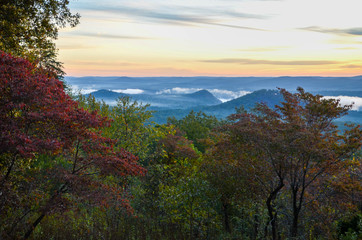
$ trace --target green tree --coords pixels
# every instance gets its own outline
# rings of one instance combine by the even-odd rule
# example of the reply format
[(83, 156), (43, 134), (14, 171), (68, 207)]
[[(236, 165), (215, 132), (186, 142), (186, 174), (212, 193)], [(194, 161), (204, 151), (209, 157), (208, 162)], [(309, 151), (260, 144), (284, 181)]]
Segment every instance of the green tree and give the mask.
[(197, 238), (205, 238), (210, 230), (210, 228), (215, 217), (215, 212), (211, 206), (214, 203), (210, 197), (214, 195), (213, 190), (205, 179), (200, 169), (202, 159), (201, 154), (193, 145), (191, 141), (185, 138), (180, 132), (168, 134), (158, 142), (158, 155), (157, 164), (151, 167), (160, 166), (163, 175), (159, 175), (158, 190), (158, 205), (159, 211), (163, 213), (163, 221), (169, 224), (177, 224), (188, 235), (190, 239)]
[[(202, 238), (206, 238), (211, 229), (211, 225), (216, 226), (211, 222), (215, 222), (216, 215), (214, 204), (211, 197), (214, 195), (213, 190), (208, 183), (199, 172), (197, 168), (189, 166), (186, 170), (183, 166), (183, 170), (185, 171), (184, 176), (174, 179), (173, 183), (167, 182), (160, 185), (160, 206), (167, 214), (167, 220), (173, 223), (177, 223), (183, 227), (184, 231), (189, 233), (189, 239)], [(186, 161), (185, 164), (189, 164)]]
[(178, 121), (175, 117), (168, 118), (168, 123), (176, 126), (180, 130), (185, 133), (186, 137), (190, 140), (192, 140), (195, 146), (199, 151), (204, 152), (208, 146), (206, 139), (208, 138), (213, 129), (221, 125), (222, 123), (216, 117), (207, 115), (201, 111), (197, 112), (191, 111), (188, 115)]
[(152, 122), (150, 120), (152, 117), (153, 111), (148, 110), (149, 104), (143, 105), (135, 101), (133, 101), (131, 97), (125, 96), (118, 98), (116, 106), (109, 107), (104, 101), (97, 101), (95, 97), (91, 95), (86, 97), (79, 94), (75, 98), (81, 106), (91, 111), (95, 111), (104, 117), (112, 119), (110, 126), (109, 126), (103, 130), (103, 135), (116, 140), (116, 148), (123, 148), (131, 152), (137, 156), (142, 160), (145, 160), (152, 146), (160, 136), (157, 136), (162, 132), (161, 128), (156, 129)]
[(94, 96), (90, 95), (86, 96), (80, 94), (80, 93), (72, 97), (78, 102), (79, 106), (80, 107), (86, 109), (89, 111), (93, 111), (98, 113), (99, 114), (104, 117), (110, 118), (111, 116), (111, 107), (108, 105), (102, 100), (103, 101), (98, 101)]
[(117, 98), (117, 105), (111, 108), (110, 117), (113, 120), (110, 127), (103, 132), (106, 136), (116, 140), (116, 148), (123, 148), (131, 152), (137, 156), (143, 161), (147, 155), (154, 137), (155, 133), (153, 126), (149, 119), (152, 117), (152, 111), (148, 110), (149, 105), (143, 105), (133, 100), (128, 96)]
[(69, 0), (2, 0), (0, 6), (0, 49), (15, 56), (24, 57), (42, 67), (47, 69), (51, 68), (57, 70), (58, 74), (63, 74), (61, 63), (56, 59), (57, 55), (57, 50), (54, 41), (58, 36), (58, 30), (65, 27), (68, 24), (73, 27), (79, 23), (80, 14), (71, 14), (68, 6)]

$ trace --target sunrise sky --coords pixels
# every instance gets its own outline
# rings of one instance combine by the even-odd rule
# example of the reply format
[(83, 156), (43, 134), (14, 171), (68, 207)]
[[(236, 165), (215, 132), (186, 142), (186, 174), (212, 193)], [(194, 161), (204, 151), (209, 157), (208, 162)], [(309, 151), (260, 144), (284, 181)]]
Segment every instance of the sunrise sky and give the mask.
[(286, 76), (353, 76), (362, 74), (362, 0), (142, 0), (71, 0), (70, 9), (81, 14), (80, 24), (75, 28), (62, 29), (57, 40), (60, 61), (64, 62), (65, 71), (68, 76)]

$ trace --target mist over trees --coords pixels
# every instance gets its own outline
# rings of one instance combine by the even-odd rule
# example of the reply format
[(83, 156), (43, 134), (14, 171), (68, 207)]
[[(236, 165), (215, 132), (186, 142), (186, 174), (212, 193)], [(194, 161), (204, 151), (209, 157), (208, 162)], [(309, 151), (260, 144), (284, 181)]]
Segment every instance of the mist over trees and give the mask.
[(351, 107), (342, 105), (336, 100), (309, 93), (299, 87), (294, 94), (282, 88), (277, 91), (282, 101), (273, 106), (261, 103), (247, 110), (235, 102), (235, 113), (222, 120), (201, 112), (191, 111), (182, 119), (169, 118), (167, 124), (156, 124), (151, 121), (154, 113), (149, 107), (126, 96), (119, 97), (115, 106), (111, 107), (91, 96), (69, 96), (59, 78), (61, 66), (57, 60), (54, 42), (59, 28), (78, 23), (79, 16), (71, 14), (66, 1), (5, 1), (0, 7), (0, 146), (0, 239), (305, 239), (360, 239), (362, 235), (362, 209), (361, 160), (362, 130), (360, 126), (350, 123), (341, 130), (335, 121), (347, 114)]
[(0, 100), (1, 120), (0, 128), (1, 190), (0, 201), (2, 239), (22, 238), (93, 239), (105, 238), (152, 239), (218, 239), (232, 238), (243, 239), (331, 238), (356, 239), (360, 236), (361, 200), (360, 164), (362, 137), (359, 125), (348, 125), (344, 131), (339, 130), (333, 121), (348, 113), (351, 106), (341, 106), (338, 100), (324, 98), (306, 92), (301, 88), (294, 94), (280, 88), (284, 101), (273, 108), (261, 103), (248, 112), (240, 108), (227, 119), (222, 121), (201, 112), (191, 112), (183, 119), (170, 118), (168, 124), (158, 125), (149, 121), (152, 115), (148, 105), (143, 105), (127, 97), (119, 98), (116, 106), (111, 108), (103, 102), (97, 102), (93, 96), (78, 96), (75, 101), (65, 93), (63, 86), (54, 73), (33, 65), (29, 61), (1, 52), (1, 96)]

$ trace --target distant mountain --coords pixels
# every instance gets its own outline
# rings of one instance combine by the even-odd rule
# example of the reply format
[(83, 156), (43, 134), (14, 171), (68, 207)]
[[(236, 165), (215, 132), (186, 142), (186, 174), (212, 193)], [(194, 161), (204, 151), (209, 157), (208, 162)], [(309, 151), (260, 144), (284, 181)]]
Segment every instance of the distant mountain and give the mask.
[[(192, 98), (206, 99), (210, 99), (214, 101), (215, 98), (209, 91), (205, 90), (201, 90), (193, 93), (187, 94), (184, 95)], [(220, 102), (219, 100), (218, 102)]]
[(361, 97), (362, 99), (362, 91), (354, 90), (356, 91), (345, 91), (336, 90), (332, 91), (316, 91), (318, 92), (311, 91), (311, 93), (315, 94), (319, 94), (323, 96), (346, 96), (357, 97)]
[(294, 77), (284, 76), (282, 77), (278, 77), (266, 79), (262, 79), (251, 82), (247, 85), (247, 88), (254, 89), (260, 89), (262, 88), (267, 89), (284, 88), (290, 91), (295, 91), (299, 87), (303, 88), (307, 91), (334, 91), (338, 90), (349, 91), (362, 91), (362, 76), (350, 77)]
[(362, 111), (350, 111), (349, 110), (348, 115), (343, 116), (343, 117), (337, 120), (340, 122), (351, 122), (359, 124), (362, 124)]
[(174, 116), (177, 118), (181, 118), (185, 116), (192, 110), (205, 112), (206, 114), (215, 116), (219, 118), (224, 118), (236, 112), (236, 108), (244, 107), (244, 109), (249, 110), (257, 104), (262, 102), (266, 104), (271, 107), (274, 107), (275, 105), (280, 103), (283, 99), (279, 91), (275, 90), (267, 90), (263, 89), (265, 90), (260, 90), (221, 104), (210, 106), (203, 106), (185, 109), (167, 110), (163, 110), (159, 111), (154, 114), (154, 121), (161, 123), (166, 123), (168, 117)]
[(75, 86), (80, 89), (84, 88), (109, 89), (113, 90), (120, 89), (141, 89), (149, 93), (154, 93), (161, 90), (170, 89), (177, 87), (182, 88), (213, 89), (236, 91), (244, 90), (253, 91), (263, 89), (270, 89), (275, 90), (277, 87), (284, 88), (290, 91), (295, 91), (297, 87), (301, 87), (308, 91), (362, 91), (362, 76), (348, 77), (326, 77), (310, 76), (292, 77), (288, 76), (278, 77), (207, 77), (201, 76), (199, 77), (83, 77), (79, 78), (73, 77), (65, 77), (65, 81), (71, 86)]
[(183, 96), (199, 102), (204, 104), (199, 104), (202, 105), (214, 105), (219, 104), (222, 102), (207, 90), (201, 90), (194, 93), (188, 94), (184, 94)]
[(182, 109), (201, 106), (207, 106), (219, 104), (222, 102), (215, 97), (207, 90), (202, 90), (194, 93), (188, 94), (125, 94), (103, 89), (91, 93), (89, 93), (99, 100), (103, 100), (111, 105), (114, 105), (117, 98), (123, 96), (130, 96), (132, 99), (142, 103), (143, 104), (149, 104), (152, 106), (150, 108), (155, 110), (176, 109)]
[[(277, 104), (282, 100), (277, 88), (284, 88), (294, 93), (299, 86), (314, 94), (319, 94), (325, 96), (340, 96), (359, 97), (357, 98), (341, 98), (341, 102), (345, 104), (351, 104), (347, 102), (353, 100), (355, 109), (362, 109), (362, 76), (348, 77), (291, 77), (287, 76), (281, 77), (217, 77), (198, 76), (194, 77), (83, 77), (79, 78), (73, 77), (65, 77), (65, 81), (72, 89), (85, 90), (84, 92), (94, 91), (92, 94), (98, 99), (102, 99), (113, 106), (117, 97), (127, 95), (118, 92), (124, 91), (132, 93), (137, 92), (142, 94), (127, 94), (134, 99), (145, 104), (150, 104), (152, 109), (158, 111), (155, 114), (155, 120), (160, 123), (166, 122), (167, 117), (172, 116), (180, 118), (188, 114), (190, 110), (201, 111), (220, 118), (224, 118), (234, 112), (236, 107), (242, 106), (246, 109), (252, 108), (256, 102), (265, 102), (270, 106)], [(362, 122), (362, 112), (351, 111), (349, 115), (342, 118), (342, 121)], [(218, 99), (235, 99), (227, 102), (223, 103)], [(239, 97), (247, 92), (253, 92), (244, 96)]]
[(283, 99), (279, 91), (275, 90), (270, 90), (262, 89), (264, 90), (259, 90), (243, 96), (224, 103), (215, 106), (207, 107), (202, 108), (206, 111), (211, 111), (213, 112), (221, 110), (235, 110), (235, 108), (240, 108), (238, 107), (242, 106), (246, 109), (249, 109), (254, 107), (256, 103), (260, 103), (262, 102), (266, 104), (271, 107), (275, 105), (280, 103)]
[(106, 90), (102, 89), (91, 93), (90, 94), (86, 94), (86, 96), (91, 95), (98, 99), (104, 99), (102, 100), (110, 99), (114, 99), (114, 100), (119, 97), (126, 95), (124, 94), (108, 90)]
[[(282, 95), (276, 90), (267, 90), (259, 90), (241, 97), (235, 99), (227, 102), (212, 106), (207, 106), (184, 109), (164, 110), (158, 111), (154, 113), (154, 121), (161, 124), (166, 123), (168, 117), (174, 116), (178, 119), (185, 117), (191, 110), (198, 111), (202, 111), (208, 115), (212, 115), (218, 118), (223, 119), (234, 113), (235, 113), (236, 108), (244, 107), (244, 109), (249, 110), (253, 108), (256, 104), (262, 102), (266, 104), (270, 107), (273, 107), (283, 101)], [(362, 124), (362, 111), (349, 111), (349, 114), (339, 119), (338, 118), (339, 125), (343, 126), (343, 122), (352, 122)]]

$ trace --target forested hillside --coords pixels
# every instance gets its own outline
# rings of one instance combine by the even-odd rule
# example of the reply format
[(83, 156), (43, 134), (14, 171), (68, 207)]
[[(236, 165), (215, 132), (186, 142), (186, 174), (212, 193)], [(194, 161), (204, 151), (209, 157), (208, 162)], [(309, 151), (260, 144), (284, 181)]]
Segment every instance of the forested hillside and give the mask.
[(95, 91), (89, 94), (85, 94), (85, 96), (89, 96), (90, 94), (100, 101), (102, 100), (111, 105), (115, 105), (117, 98), (127, 96), (131, 97), (132, 99), (145, 104), (149, 104), (152, 109), (157, 110), (187, 109), (194, 108), (200, 106), (205, 106), (216, 105), (222, 102), (214, 96), (207, 90), (202, 90), (187, 94), (169, 94), (165, 95), (157, 94), (130, 94), (120, 93), (108, 90), (101, 90)]
[[(336, 128), (334, 121), (347, 114), (350, 106), (340, 106), (337, 100), (322, 98), (299, 89), (297, 93), (291, 93), (285, 90), (264, 92), (282, 102), (275, 107), (260, 103), (250, 110), (239, 108), (228, 119), (223, 121), (201, 112), (191, 112), (182, 119), (170, 118), (168, 124), (160, 125), (150, 122), (153, 113), (147, 105), (142, 105), (126, 96), (120, 98), (112, 108), (104, 103), (97, 102), (93, 96), (84, 97), (80, 95), (72, 99), (66, 93), (61, 82), (49, 72), (33, 65), (25, 60), (1, 53), (1, 124), (0, 154), (1, 158), (1, 230), (3, 238), (64, 239), (223, 239), (227, 238), (252, 239), (301, 237), (343, 238), (360, 235), (361, 205), (360, 159), (361, 155), (362, 131), (358, 125), (348, 125), (342, 133)], [(243, 106), (239, 99), (225, 104), (235, 107)]]
[[(351, 106), (342, 104), (337, 100), (316, 95), (299, 88), (292, 92), (285, 89), (257, 91), (222, 104), (206, 90), (178, 98), (214, 102), (212, 106), (203, 107), (195, 111), (181, 110), (182, 117), (170, 117), (162, 124), (153, 121), (156, 114), (149, 105), (121, 94), (112, 107), (90, 95), (74, 95), (62, 80), (61, 64), (57, 61), (54, 42), (58, 29), (68, 24), (77, 25), (79, 16), (70, 13), (67, 1), (33, 1), (8, 1), (0, 7), (0, 19), (0, 42), (0, 239), (253, 239), (343, 239), (356, 240), (362, 238), (362, 199), (361, 164), (362, 128), (356, 124), (346, 124), (343, 129), (335, 124), (348, 116)], [(97, 94), (116, 94), (105, 91)]]
[(316, 76), (304, 77), (285, 76), (281, 77), (211, 77), (199, 76), (197, 77), (65, 77), (66, 81), (71, 85), (75, 85), (81, 88), (90, 88), (90, 86), (100, 86), (104, 89), (111, 89), (111, 90), (123, 88), (135, 89), (140, 88), (154, 92), (167, 89), (172, 89), (178, 86), (183, 88), (204, 89), (206, 85), (210, 89), (236, 90), (253, 91), (263, 89), (268, 89), (275, 90), (277, 87), (286, 89), (293, 92), (300, 86), (311, 92), (342, 91), (349, 92), (358, 91), (362, 91), (362, 76), (344, 77), (320, 77)]
[(273, 107), (278, 104), (282, 101), (282, 97), (277, 90), (264, 90), (259, 90), (241, 97), (219, 104), (215, 104), (211, 106), (200, 106), (190, 107), (186, 109), (167, 109), (169, 110), (158, 109), (154, 114), (153, 120), (158, 123), (166, 123), (169, 117), (175, 117), (178, 119), (185, 117), (191, 111), (201, 111), (209, 115), (217, 117), (219, 119), (226, 119), (230, 115), (234, 113), (239, 108), (243, 108), (247, 110), (254, 108), (257, 103), (266, 103), (269, 107)]

